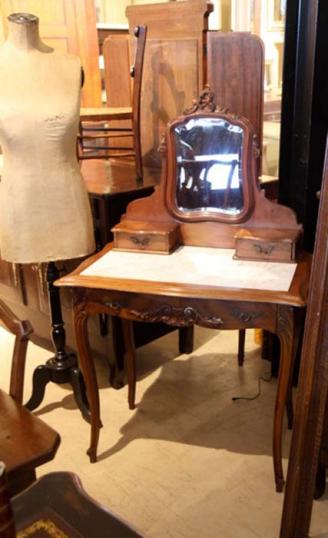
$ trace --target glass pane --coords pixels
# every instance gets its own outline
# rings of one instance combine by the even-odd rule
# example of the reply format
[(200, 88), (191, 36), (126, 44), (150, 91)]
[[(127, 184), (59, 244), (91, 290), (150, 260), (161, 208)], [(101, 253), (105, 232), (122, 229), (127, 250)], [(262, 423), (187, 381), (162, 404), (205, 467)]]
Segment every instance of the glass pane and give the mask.
[(244, 201), (241, 168), (241, 162), (243, 139), (243, 129), (220, 118), (194, 118), (174, 128), (176, 147), (177, 162), (176, 195), (176, 204), (179, 210), (184, 211), (208, 212), (226, 215), (238, 215), (243, 211)]

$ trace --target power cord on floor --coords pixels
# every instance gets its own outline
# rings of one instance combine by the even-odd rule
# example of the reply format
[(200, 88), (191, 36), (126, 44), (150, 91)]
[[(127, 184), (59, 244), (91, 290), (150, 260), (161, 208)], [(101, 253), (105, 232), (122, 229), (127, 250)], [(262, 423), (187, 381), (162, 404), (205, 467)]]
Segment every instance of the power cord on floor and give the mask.
[(261, 381), (263, 381), (267, 383), (271, 382), (272, 378), (272, 376), (270, 373), (266, 373), (259, 377), (258, 378), (258, 391), (255, 395), (250, 397), (242, 396), (238, 396), (232, 397), (233, 402), (234, 401), (239, 400), (246, 400), (251, 401), (257, 399), (261, 394)]

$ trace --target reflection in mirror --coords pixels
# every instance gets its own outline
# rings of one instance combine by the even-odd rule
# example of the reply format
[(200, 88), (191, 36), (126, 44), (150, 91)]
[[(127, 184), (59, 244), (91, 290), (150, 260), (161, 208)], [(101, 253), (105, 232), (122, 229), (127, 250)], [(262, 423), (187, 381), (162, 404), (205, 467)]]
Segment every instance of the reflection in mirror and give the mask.
[(243, 130), (240, 126), (235, 125), (224, 119), (204, 117), (198, 118), (196, 117), (176, 126), (174, 130), (177, 159), (177, 174), (176, 201), (178, 209), (182, 211), (196, 211), (235, 216), (240, 214), (244, 207), (244, 202), (242, 178), (242, 165), (241, 161), (243, 141)]

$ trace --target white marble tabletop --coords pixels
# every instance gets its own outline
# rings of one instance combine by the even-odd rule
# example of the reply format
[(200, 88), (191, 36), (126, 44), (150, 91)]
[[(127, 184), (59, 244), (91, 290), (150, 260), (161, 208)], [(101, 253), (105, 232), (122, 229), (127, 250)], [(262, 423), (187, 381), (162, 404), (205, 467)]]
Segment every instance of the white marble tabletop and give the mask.
[(112, 250), (107, 253), (81, 272), (81, 276), (101, 277), (158, 282), (187, 284), (275, 291), (288, 291), (290, 287), (297, 265), (293, 263), (284, 263), (260, 261), (233, 260), (234, 249), (209, 248), (188, 246), (183, 246), (171, 254), (167, 255), (138, 252), (124, 252)]

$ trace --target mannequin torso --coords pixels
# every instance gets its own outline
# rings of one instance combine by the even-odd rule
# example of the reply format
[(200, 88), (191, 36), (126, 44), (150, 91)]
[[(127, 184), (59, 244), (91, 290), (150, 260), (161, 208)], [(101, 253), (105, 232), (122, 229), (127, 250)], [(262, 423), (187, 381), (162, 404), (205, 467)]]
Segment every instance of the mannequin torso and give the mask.
[(1, 257), (7, 261), (25, 263), (52, 261), (82, 256), (94, 251), (93, 227), (89, 202), (76, 157), (76, 139), (78, 128), (80, 100), (81, 66), (78, 58), (52, 49), (41, 42), (38, 36), (38, 19), (19, 21), (9, 19), (9, 35), (7, 41), (0, 49), (0, 75), (1, 81), (0, 104), (0, 143), (5, 157), (0, 187), (0, 245)]

